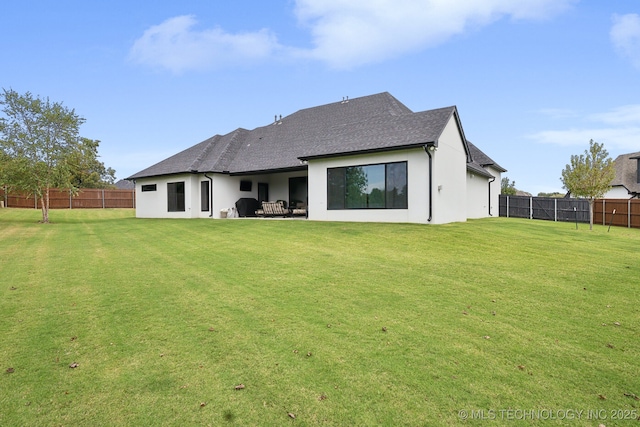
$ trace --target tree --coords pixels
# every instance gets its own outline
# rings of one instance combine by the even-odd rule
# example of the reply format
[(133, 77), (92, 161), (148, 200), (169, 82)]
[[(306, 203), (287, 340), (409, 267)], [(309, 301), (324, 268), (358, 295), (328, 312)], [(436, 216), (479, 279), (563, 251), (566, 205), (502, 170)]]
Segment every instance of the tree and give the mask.
[(49, 192), (51, 188), (74, 189), (71, 179), (73, 168), (70, 158), (80, 147), (78, 134), (80, 125), (86, 120), (59, 103), (37, 97), (28, 92), (22, 96), (13, 90), (3, 89), (0, 99), (0, 103), (3, 107), (2, 111), (6, 117), (0, 117), (0, 150), (5, 158), (1, 169), (2, 179), (9, 190), (15, 190), (34, 196), (40, 200), (43, 223), (49, 223)]
[(105, 167), (103, 162), (98, 161), (98, 149), (100, 141), (81, 137), (79, 141), (78, 150), (76, 150), (69, 156), (69, 162), (72, 167), (72, 172), (71, 183), (76, 188), (112, 188), (115, 181), (115, 169)]
[(508, 195), (516, 195), (517, 190), (515, 187), (515, 181), (510, 181), (508, 177), (504, 176), (501, 180), (501, 194)]
[(595, 199), (603, 196), (611, 188), (611, 183), (615, 177), (615, 170), (613, 162), (604, 148), (604, 145), (590, 139), (589, 148), (584, 154), (571, 156), (571, 163), (566, 165), (562, 173), (562, 177), (563, 187), (569, 191), (573, 196), (587, 198), (589, 202), (590, 230), (592, 230), (593, 224), (593, 207)]
[(548, 192), (550, 193), (544, 192), (540, 192), (536, 195), (539, 197), (556, 198), (562, 198), (566, 195), (563, 193), (562, 193), (555, 191), (557, 192)]

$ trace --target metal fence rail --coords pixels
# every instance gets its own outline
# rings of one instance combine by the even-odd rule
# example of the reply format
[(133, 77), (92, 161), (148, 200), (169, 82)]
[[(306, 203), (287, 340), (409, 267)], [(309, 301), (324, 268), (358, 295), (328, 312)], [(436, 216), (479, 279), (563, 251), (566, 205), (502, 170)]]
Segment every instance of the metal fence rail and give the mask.
[[(525, 196), (516, 196), (500, 195), (499, 215), (503, 217), (513, 217), (557, 221), (578, 222), (589, 223), (589, 202), (584, 199), (560, 198), (552, 198)], [(594, 224), (621, 226), (633, 228), (640, 228), (640, 199), (597, 199), (594, 203)]]
[[(74, 209), (97, 208), (135, 208), (135, 190), (109, 189), (81, 189), (75, 196), (66, 190), (51, 189), (49, 199), (50, 209)], [(0, 187), (0, 199), (6, 207), (41, 209), (40, 200), (34, 197), (21, 194), (6, 194)]]

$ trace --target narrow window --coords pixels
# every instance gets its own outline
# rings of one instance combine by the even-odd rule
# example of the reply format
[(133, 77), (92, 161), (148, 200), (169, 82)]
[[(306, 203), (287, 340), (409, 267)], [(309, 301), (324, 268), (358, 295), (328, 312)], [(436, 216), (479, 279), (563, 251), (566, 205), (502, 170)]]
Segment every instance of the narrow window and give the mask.
[(201, 181), (201, 190), (200, 188), (201, 194), (201, 211), (209, 211), (210, 209), (210, 182), (208, 181)]
[(167, 184), (168, 204), (168, 212), (185, 212), (185, 182), (176, 182)]
[(149, 184), (145, 185), (142, 185), (141, 187), (141, 191), (144, 192), (149, 192), (156, 191), (157, 189), (157, 185), (155, 184)]

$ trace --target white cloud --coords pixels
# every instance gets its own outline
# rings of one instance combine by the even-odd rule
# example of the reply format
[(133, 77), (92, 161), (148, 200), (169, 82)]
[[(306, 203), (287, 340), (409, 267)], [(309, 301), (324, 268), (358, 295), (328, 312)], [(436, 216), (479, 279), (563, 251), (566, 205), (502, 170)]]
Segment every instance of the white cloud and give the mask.
[(515, 19), (543, 19), (554, 15), (574, 4), (576, 0), (371, 0), (296, 0), (296, 14), (300, 22), (311, 30), (314, 47), (299, 54), (321, 60), (336, 68), (346, 68), (379, 61), (405, 53), (416, 51), (442, 43), (454, 35), (460, 34), (471, 28), (484, 26), (504, 17)]
[(624, 15), (613, 15), (613, 25), (610, 32), (610, 37), (613, 44), (619, 54), (624, 57), (630, 60), (635, 67), (640, 69), (640, 15), (636, 14), (628, 14)]
[[(593, 114), (589, 116), (589, 120), (597, 121), (609, 124), (623, 124), (628, 123), (640, 125), (640, 104), (636, 104), (634, 105), (627, 105), (618, 107), (609, 112)], [(639, 140), (637, 144), (640, 144)]]
[(265, 29), (259, 31), (235, 34), (229, 34), (218, 28), (199, 30), (193, 28), (197, 22), (194, 16), (187, 15), (171, 18), (158, 25), (153, 26), (146, 30), (140, 38), (136, 40), (130, 51), (130, 58), (136, 62), (156, 67), (166, 68), (177, 73), (190, 69), (205, 69), (245, 63), (266, 58), (279, 48), (276, 38), (271, 32)]
[(134, 44), (130, 52), (131, 59), (142, 64), (166, 68), (176, 72), (192, 69), (202, 69), (239, 64), (280, 54), (287, 57), (319, 60), (335, 68), (349, 68), (386, 59), (441, 44), (453, 36), (488, 25), (501, 18), (522, 19), (544, 19), (554, 16), (577, 2), (577, 0), (316, 0), (295, 0), (295, 13), (300, 25), (311, 33), (312, 46), (308, 48), (296, 48), (279, 45), (275, 35), (267, 29), (233, 35), (219, 28), (197, 30), (195, 17), (189, 15), (175, 17), (149, 28)]
[(586, 146), (591, 139), (603, 143), (609, 148), (632, 151), (637, 151), (640, 146), (640, 104), (618, 107), (606, 112), (590, 114), (584, 118), (588, 125), (561, 130), (547, 130), (526, 136), (539, 143), (566, 146)]

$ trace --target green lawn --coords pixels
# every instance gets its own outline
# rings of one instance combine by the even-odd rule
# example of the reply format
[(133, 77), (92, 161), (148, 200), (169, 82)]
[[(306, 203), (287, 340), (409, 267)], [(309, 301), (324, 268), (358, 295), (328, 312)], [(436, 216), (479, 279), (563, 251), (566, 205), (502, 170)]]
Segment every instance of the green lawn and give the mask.
[(131, 210), (52, 210), (50, 225), (38, 224), (40, 211), (0, 208), (0, 426), (195, 425), (538, 425), (631, 426), (640, 410), (640, 230), (583, 225), (500, 218), (445, 225), (331, 223), (294, 220), (136, 220)]

